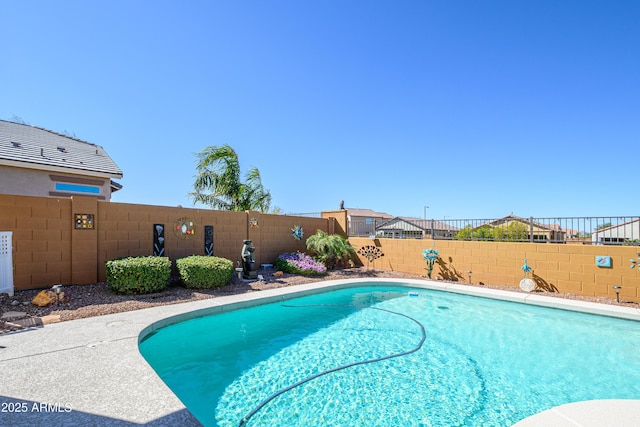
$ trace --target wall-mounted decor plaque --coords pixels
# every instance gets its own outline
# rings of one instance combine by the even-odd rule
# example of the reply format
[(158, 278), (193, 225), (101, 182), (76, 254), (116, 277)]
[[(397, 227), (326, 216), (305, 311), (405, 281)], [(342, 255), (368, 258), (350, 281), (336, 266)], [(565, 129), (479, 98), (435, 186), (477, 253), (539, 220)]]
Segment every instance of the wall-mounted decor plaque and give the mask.
[(94, 221), (94, 214), (83, 214), (75, 213), (74, 216), (74, 229), (94, 229), (95, 224)]
[(177, 219), (174, 225), (174, 231), (177, 237), (181, 239), (188, 239), (192, 238), (195, 234), (195, 223), (190, 219), (184, 217)]

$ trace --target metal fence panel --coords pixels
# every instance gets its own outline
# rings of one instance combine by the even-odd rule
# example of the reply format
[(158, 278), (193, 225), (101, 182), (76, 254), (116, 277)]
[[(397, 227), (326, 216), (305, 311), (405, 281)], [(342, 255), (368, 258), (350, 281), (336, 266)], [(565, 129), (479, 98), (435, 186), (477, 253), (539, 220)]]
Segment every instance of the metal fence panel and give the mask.
[(366, 219), (349, 222), (349, 236), (370, 236), (392, 238), (426, 238), (456, 240), (529, 242), (538, 243), (562, 243), (618, 245), (629, 245), (640, 246), (640, 216), (576, 217), (568, 217), (524, 218), (510, 215), (506, 217), (494, 219), (462, 219), (426, 220), (414, 218), (396, 218), (392, 220)]

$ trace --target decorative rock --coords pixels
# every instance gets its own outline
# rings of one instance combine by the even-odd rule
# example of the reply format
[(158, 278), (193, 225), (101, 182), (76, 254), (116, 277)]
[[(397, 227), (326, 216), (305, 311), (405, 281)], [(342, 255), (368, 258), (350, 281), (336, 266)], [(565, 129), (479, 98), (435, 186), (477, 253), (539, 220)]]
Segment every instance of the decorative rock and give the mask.
[(285, 274), (281, 271), (277, 271), (272, 275), (275, 277), (281, 277)]
[(57, 296), (54, 291), (47, 290), (43, 290), (35, 296), (36, 297), (32, 300), (32, 304), (40, 307), (44, 307), (48, 305), (57, 300)]
[(59, 294), (58, 301), (60, 303), (66, 303), (70, 302), (70, 295), (65, 295), (64, 291)]
[(11, 303), (12, 306), (15, 306), (20, 305), (20, 301), (17, 300), (13, 300)]

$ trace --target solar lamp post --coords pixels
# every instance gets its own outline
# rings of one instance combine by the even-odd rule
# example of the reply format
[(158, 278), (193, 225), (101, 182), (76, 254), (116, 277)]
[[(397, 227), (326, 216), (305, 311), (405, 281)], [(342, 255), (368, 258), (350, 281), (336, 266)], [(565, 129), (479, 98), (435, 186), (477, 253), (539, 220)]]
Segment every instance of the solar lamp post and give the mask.
[(616, 294), (616, 299), (618, 303), (620, 302), (619, 295), (621, 288), (621, 286), (613, 286), (613, 288)]

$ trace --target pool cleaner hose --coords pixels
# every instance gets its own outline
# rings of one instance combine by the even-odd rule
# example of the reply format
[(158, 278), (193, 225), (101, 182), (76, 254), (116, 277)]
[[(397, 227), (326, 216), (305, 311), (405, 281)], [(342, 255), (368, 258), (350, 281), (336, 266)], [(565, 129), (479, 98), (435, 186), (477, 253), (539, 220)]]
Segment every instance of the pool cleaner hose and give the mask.
[[(299, 386), (322, 376), (355, 366), (374, 363), (411, 354), (421, 349), (426, 339), (426, 332), (424, 326), (417, 320), (402, 313), (376, 307), (367, 307), (368, 309), (377, 310), (404, 317), (412, 321), (418, 325), (421, 331), (421, 338), (417, 346), (410, 350), (381, 357), (354, 362), (323, 371), (307, 377), (291, 385), (281, 389), (266, 398), (255, 407), (244, 417), (239, 422), (238, 427), (242, 427), (258, 412), (268, 403), (277, 397)], [(317, 305), (285, 305), (285, 307), (298, 308), (323, 306), (332, 307), (355, 307), (351, 305), (315, 304)]]

